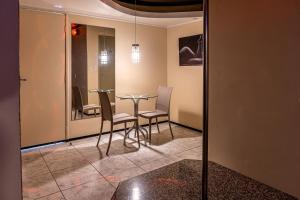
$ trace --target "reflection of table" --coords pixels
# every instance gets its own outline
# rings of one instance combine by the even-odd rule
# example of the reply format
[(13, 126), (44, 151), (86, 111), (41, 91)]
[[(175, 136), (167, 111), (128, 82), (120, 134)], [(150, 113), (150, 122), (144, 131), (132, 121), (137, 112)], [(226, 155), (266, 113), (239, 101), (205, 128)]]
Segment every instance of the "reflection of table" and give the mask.
[[(92, 89), (87, 91), (89, 91), (89, 93), (96, 93), (103, 92), (107, 92), (108, 94), (113, 92), (116, 90), (112, 89)], [(115, 113), (115, 100), (113, 99), (112, 101), (110, 98), (111, 102), (111, 106), (113, 110), (113, 113)], [(100, 105), (100, 102), (99, 103)]]
[[(150, 100), (148, 99), (158, 97), (155, 95), (117, 95), (116, 98), (117, 96), (120, 100), (124, 100), (129, 99), (133, 101), (134, 105), (134, 116), (138, 118), (138, 114), (139, 108), (138, 108), (140, 100)], [(129, 129), (128, 133), (131, 132), (134, 128), (136, 131), (135, 127), (138, 126), (138, 129), (143, 135), (145, 138), (145, 134), (144, 133), (148, 134), (148, 131), (143, 127), (138, 124), (134, 123), (136, 124), (131, 128)]]
[(113, 89), (92, 89), (88, 91), (91, 93), (92, 93), (96, 92), (94, 93), (98, 92), (96, 93), (101, 92), (105, 92), (110, 93), (116, 91)]

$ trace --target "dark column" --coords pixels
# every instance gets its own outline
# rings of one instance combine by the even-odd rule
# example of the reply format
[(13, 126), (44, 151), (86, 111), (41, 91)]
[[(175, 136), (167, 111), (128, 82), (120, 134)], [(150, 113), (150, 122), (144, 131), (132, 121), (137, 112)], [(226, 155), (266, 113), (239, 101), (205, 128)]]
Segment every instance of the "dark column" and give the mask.
[(19, 0), (2, 0), (0, 8), (1, 29), (0, 34), (0, 103), (0, 162), (1, 160), (0, 169), (0, 199), (7, 200), (22, 200), (21, 177), (20, 150), (20, 134), (19, 111), (19, 9)]

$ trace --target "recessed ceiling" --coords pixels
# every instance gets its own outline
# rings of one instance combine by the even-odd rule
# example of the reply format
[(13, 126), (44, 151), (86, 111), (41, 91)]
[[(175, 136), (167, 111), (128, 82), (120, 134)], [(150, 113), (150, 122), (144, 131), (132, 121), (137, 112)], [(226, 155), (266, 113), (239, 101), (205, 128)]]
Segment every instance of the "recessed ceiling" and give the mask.
[(162, 18), (169, 17), (197, 17), (202, 16), (203, 6), (203, 0), (137, 0), (139, 1), (131, 0), (99, 0), (110, 6), (124, 13), (131, 14), (131, 15), (135, 14), (139, 16), (152, 17)]
[[(34, 8), (44, 10), (55, 11), (74, 14), (85, 15), (96, 17), (109, 19), (130, 22), (134, 22), (134, 17), (129, 14), (123, 13), (111, 7), (104, 3), (99, 0), (20, 0), (21, 7)], [(203, 17), (195, 17), (173, 18), (175, 17), (169, 18), (157, 18), (141, 17), (137, 17), (137, 23), (148, 25), (163, 27), (170, 27), (178, 25), (195, 21), (201, 21)]]
[(165, 13), (174, 12), (187, 12), (198, 11), (202, 11), (203, 0), (137, 0), (139, 1), (131, 0), (101, 0), (109, 5), (113, 2), (118, 4), (121, 6), (131, 9), (140, 11), (151, 12)]

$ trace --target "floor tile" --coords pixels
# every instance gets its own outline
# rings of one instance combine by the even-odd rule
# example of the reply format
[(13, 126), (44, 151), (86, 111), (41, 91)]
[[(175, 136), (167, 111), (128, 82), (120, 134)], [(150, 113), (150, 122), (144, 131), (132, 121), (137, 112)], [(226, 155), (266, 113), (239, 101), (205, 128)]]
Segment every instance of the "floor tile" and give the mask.
[(23, 196), (24, 198), (33, 199), (46, 196), (54, 193), (59, 191), (59, 189), (55, 182), (50, 173), (49, 173), (37, 177), (24, 179), (23, 182)]
[(39, 158), (35, 160), (30, 162), (22, 162), (22, 178), (25, 179), (33, 177), (38, 176), (49, 173), (50, 172), (45, 162), (42, 158)]
[(38, 200), (65, 200), (65, 199), (61, 192), (59, 192), (48, 196), (37, 199)]
[[(202, 134), (176, 125), (172, 125), (174, 136), (173, 140), (167, 123), (163, 123), (159, 125), (160, 133), (158, 133), (156, 126), (152, 126), (152, 145), (146, 144), (142, 135), (140, 136), (141, 142), (140, 148), (138, 148), (137, 138), (134, 137), (134, 132), (130, 133), (130, 138), (126, 140), (126, 146), (123, 145), (124, 132), (114, 132), (112, 142), (108, 157), (106, 151), (108, 144), (109, 134), (102, 135), (99, 146), (96, 146), (98, 137), (93, 137), (76, 140), (69, 143), (60, 143), (27, 151), (22, 151), (23, 190), (24, 196), (24, 200), (43, 199), (55, 200), (70, 199), (104, 199), (110, 199), (115, 187), (117, 187), (119, 182), (130, 178), (164, 166), (183, 159), (201, 159), (202, 155)], [(57, 183), (63, 192), (64, 196), (60, 193)], [(49, 168), (55, 179), (56, 183), (49, 172)]]
[[(124, 132), (120, 131), (122, 132), (114, 132), (112, 136), (112, 141), (119, 140), (123, 141), (124, 136)], [(105, 144), (103, 143), (108, 143), (109, 141), (110, 134), (104, 134), (101, 136), (100, 143)], [(97, 139), (98, 141), (98, 138)]]
[(83, 184), (92, 181), (102, 178), (103, 178), (97, 171), (97, 170), (90, 165), (86, 165), (80, 166), (79, 164), (79, 166), (62, 170), (57, 171), (53, 172), (53, 175), (58, 185), (61, 190), (65, 190), (75, 186)]
[(96, 145), (98, 137), (97, 137), (93, 136), (95, 137), (90, 137), (76, 140), (70, 141), (71, 145), (74, 146), (78, 146), (85, 143), (94, 143)]
[(203, 150), (202, 147), (203, 146), (199, 147), (191, 149), (191, 150), (196, 152), (197, 153), (202, 154)]
[(192, 137), (180, 138), (176, 138), (174, 141), (174, 143), (176, 143), (180, 145), (184, 146), (188, 149), (190, 149), (202, 146), (202, 137), (198, 136), (200, 137)]
[(115, 187), (117, 187), (119, 183), (120, 182), (131, 178), (139, 175), (144, 173), (146, 172), (142, 169), (138, 167), (135, 167), (126, 169), (115, 170), (112, 174), (104, 176), (105, 179), (111, 183)]
[(42, 158), (40, 151), (37, 149), (38, 150), (30, 151), (22, 151), (22, 163), (29, 163), (38, 159)]
[(163, 158), (163, 153), (160, 151), (155, 149), (151, 149), (150, 145), (149, 147), (145, 147), (140, 149), (139, 151), (131, 153), (130, 153), (123, 155), (131, 161), (138, 166), (140, 166), (158, 159)]
[(166, 154), (173, 155), (187, 150), (190, 149), (190, 148), (181, 144), (179, 143), (181, 142), (173, 142), (175, 141), (171, 142), (161, 145), (155, 146), (157, 145), (151, 145), (152, 148), (163, 154)]
[(115, 190), (115, 188), (106, 181), (103, 179), (99, 179), (99, 180), (91, 182), (89, 182), (85, 184), (77, 186), (67, 190), (63, 191), (64, 197), (65, 195), (66, 200), (110, 200)]
[(95, 162), (94, 161), (93, 166), (104, 176), (108, 176), (113, 174), (118, 171), (135, 167), (137, 166), (132, 162), (126, 158), (122, 156), (112, 156)]
[(99, 146), (96, 146), (96, 143), (92, 142), (88, 142), (90, 143), (87, 143), (76, 146), (75, 147), (78, 151), (84, 158), (90, 162), (92, 162), (103, 159), (103, 158), (107, 157), (105, 153), (106, 153), (107, 144), (99, 144)]
[(78, 166), (79, 165), (88, 165), (88, 162), (77, 150), (73, 149), (68, 149), (64, 151), (54, 152), (49, 154), (43, 155), (44, 158), (50, 170), (50, 171), (54, 172), (55, 171), (64, 169)]
[(59, 143), (47, 146), (40, 148), (39, 149), (39, 150), (43, 156), (46, 155), (48, 155), (52, 153), (58, 153), (63, 152), (67, 150), (73, 149), (73, 146), (66, 142), (67, 143), (64, 142), (60, 143)]
[(190, 150), (177, 154), (176, 155), (176, 156), (182, 159), (191, 159), (202, 160), (202, 154), (200, 152), (192, 151), (194, 150)]
[(160, 159), (159, 159), (146, 164), (140, 166), (142, 169), (148, 172), (149, 171), (151, 171), (159, 168), (170, 164), (174, 162), (172, 159), (165, 157)]

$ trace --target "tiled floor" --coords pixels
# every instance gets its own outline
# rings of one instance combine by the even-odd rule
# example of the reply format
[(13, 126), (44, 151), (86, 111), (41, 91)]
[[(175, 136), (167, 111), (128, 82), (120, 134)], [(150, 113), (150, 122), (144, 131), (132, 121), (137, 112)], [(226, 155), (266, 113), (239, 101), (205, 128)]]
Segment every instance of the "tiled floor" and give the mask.
[(127, 139), (127, 147), (123, 146), (123, 132), (114, 133), (109, 156), (105, 155), (108, 139), (108, 135), (103, 135), (98, 148), (96, 147), (97, 137), (90, 137), (90, 138), (73, 141), (71, 146), (69, 143), (62, 143), (50, 146), (33, 149), (22, 152), (23, 192), (23, 199), (26, 200), (38, 199), (43, 200), (94, 200), (109, 200), (116, 188), (119, 182), (175, 162), (184, 159), (201, 159), (202, 134), (179, 126), (173, 125), (174, 140), (172, 140), (167, 123), (160, 124), (160, 125), (160, 133), (157, 133), (156, 126), (153, 126), (152, 145), (145, 146), (143, 141), (140, 149), (137, 149), (137, 143), (131, 139)]

